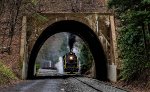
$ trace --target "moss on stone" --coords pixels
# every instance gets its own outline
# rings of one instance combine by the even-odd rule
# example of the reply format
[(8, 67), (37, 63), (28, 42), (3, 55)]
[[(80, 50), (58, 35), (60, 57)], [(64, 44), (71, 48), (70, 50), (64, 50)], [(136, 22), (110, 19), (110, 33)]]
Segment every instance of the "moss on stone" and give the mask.
[(11, 69), (10, 69), (6, 66), (0, 61), (0, 85), (3, 84), (5, 84), (11, 82), (12, 80), (16, 80), (17, 78), (14, 74)]

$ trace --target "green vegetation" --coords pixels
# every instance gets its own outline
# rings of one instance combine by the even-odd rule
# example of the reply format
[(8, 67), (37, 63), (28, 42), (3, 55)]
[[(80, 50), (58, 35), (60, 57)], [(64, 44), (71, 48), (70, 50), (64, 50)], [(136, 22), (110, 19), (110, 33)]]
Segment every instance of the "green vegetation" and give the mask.
[(0, 84), (4, 84), (8, 83), (13, 80), (16, 80), (17, 79), (15, 75), (14, 74), (11, 69), (10, 69), (6, 66), (0, 61)]
[(81, 44), (80, 50), (80, 54), (79, 57), (80, 55), (79, 60), (81, 64), (81, 73), (84, 73), (92, 67), (92, 62), (94, 61), (91, 53), (89, 49), (86, 45), (87, 44)]
[(40, 64), (38, 63), (35, 64), (36, 70), (37, 72), (40, 68)]
[[(120, 58), (121, 58), (123, 63), (121, 71), (121, 75), (120, 75), (123, 80), (133, 80), (139, 78), (142, 73), (143, 73), (148, 69), (150, 69), (150, 10), (150, 0), (109, 0), (109, 4), (108, 2), (109, 7), (114, 9), (116, 13), (116, 17), (120, 20), (120, 30), (117, 30), (119, 34), (118, 42), (120, 53)], [(148, 74), (144, 76), (150, 76)]]

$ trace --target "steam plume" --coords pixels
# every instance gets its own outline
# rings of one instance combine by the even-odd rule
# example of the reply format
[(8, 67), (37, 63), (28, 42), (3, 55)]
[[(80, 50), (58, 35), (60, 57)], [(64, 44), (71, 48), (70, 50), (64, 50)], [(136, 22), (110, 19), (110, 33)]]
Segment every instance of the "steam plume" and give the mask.
[(56, 63), (55, 66), (57, 69), (59, 74), (63, 74), (64, 73), (63, 68), (63, 62), (62, 57), (59, 57), (59, 62)]
[(73, 46), (75, 42), (75, 35), (71, 33), (69, 35), (69, 43), (70, 51), (74, 50), (73, 49)]

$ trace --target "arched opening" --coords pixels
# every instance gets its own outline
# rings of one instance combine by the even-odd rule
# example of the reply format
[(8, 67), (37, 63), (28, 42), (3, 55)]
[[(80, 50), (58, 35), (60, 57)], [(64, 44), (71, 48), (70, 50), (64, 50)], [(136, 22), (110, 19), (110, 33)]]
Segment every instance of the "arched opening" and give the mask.
[(30, 79), (34, 78), (34, 68), (35, 60), (40, 49), (46, 40), (51, 36), (57, 33), (64, 32), (69, 32), (79, 36), (81, 38), (86, 42), (93, 56), (95, 64), (96, 75), (96, 79), (102, 80), (103, 81), (107, 80), (107, 62), (106, 57), (103, 50), (102, 46), (98, 38), (94, 32), (89, 27), (82, 23), (76, 21), (70, 20), (64, 20), (66, 21), (61, 21), (54, 23), (45, 29), (41, 35), (40, 35), (35, 44), (31, 52), (30, 58), (29, 59), (27, 75), (27, 78)]

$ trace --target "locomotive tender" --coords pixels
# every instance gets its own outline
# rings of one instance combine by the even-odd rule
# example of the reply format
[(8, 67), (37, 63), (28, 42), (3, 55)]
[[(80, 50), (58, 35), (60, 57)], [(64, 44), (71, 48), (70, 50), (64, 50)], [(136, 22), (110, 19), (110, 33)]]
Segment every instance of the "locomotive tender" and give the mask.
[(68, 53), (65, 53), (67, 54), (63, 56), (63, 59), (64, 63), (63, 61), (64, 67), (64, 74), (67, 75), (76, 75), (80, 72), (78, 72), (79, 68), (79, 63), (77, 59), (77, 55), (76, 57), (75, 53), (73, 53), (72, 51)]

